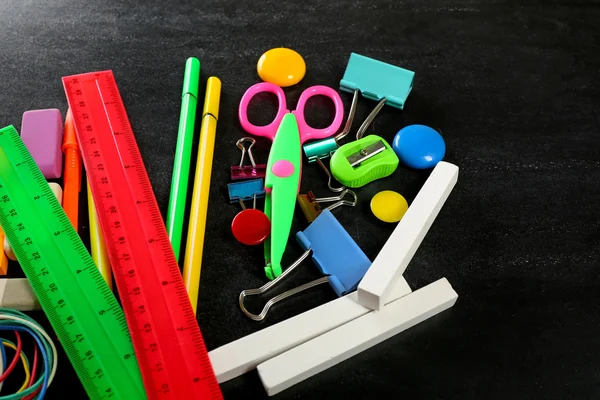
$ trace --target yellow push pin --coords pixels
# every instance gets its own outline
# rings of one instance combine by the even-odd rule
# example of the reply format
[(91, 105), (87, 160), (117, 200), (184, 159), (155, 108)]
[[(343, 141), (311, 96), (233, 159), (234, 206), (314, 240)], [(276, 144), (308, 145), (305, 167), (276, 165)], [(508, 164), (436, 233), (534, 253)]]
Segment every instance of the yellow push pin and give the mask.
[(257, 65), (257, 70), (258, 74), (263, 81), (272, 83), (281, 87), (286, 87), (294, 85), (300, 82), (304, 76), (306, 71), (306, 65), (304, 60), (301, 55), (292, 49), (284, 48), (274, 48), (264, 53), (260, 58)]
[(387, 190), (377, 193), (372, 199), (370, 205), (371, 210), (378, 219), (384, 222), (394, 223), (400, 221), (408, 209), (408, 204), (406, 200), (403, 196), (396, 192)]

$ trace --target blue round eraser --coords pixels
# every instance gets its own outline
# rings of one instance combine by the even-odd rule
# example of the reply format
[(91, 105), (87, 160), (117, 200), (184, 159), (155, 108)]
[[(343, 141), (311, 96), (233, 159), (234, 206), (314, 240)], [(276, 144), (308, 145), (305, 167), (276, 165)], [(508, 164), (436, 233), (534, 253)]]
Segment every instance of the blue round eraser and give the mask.
[(446, 149), (445, 142), (441, 135), (435, 130), (428, 126), (415, 124), (404, 127), (395, 135), (392, 146), (394, 151), (402, 163), (409, 167), (417, 169), (425, 169), (434, 167), (440, 161), (444, 158)]

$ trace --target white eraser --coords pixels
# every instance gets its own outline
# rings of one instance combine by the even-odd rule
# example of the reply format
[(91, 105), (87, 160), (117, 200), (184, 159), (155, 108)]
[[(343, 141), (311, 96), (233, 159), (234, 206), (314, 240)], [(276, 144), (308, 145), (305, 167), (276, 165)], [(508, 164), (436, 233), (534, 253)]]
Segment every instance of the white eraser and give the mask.
[(52, 182), (49, 182), (48, 184), (59, 203), (60, 204), (62, 204), (63, 192), (63, 191), (60, 185), (56, 183)]
[(369, 309), (380, 310), (387, 301), (386, 298), (391, 288), (390, 284), (403, 274), (415, 253), (456, 183), (458, 178), (458, 167), (447, 162), (441, 161), (436, 166), (408, 209), (375, 259), (358, 286), (357, 293), (359, 303)]
[(3, 246), (3, 250), (8, 258), (13, 261), (17, 261), (17, 258), (10, 244), (9, 240), (7, 236), (4, 237)]
[[(315, 308), (227, 344), (208, 353), (219, 384), (228, 381), (254, 369), (259, 364), (315, 337), (368, 313), (370, 310), (358, 304), (356, 297), (356, 291)], [(403, 277), (399, 278), (393, 286), (390, 297), (394, 300), (411, 293), (411, 289)]]
[(349, 358), (425, 320), (453, 306), (458, 296), (446, 279), (443, 278), (435, 282), (384, 306), (381, 311), (372, 311), (273, 358), (257, 366), (260, 378), (269, 396), (274, 395)]
[(41, 310), (41, 306), (29, 282), (26, 278), (10, 278), (6, 279), (0, 279), (0, 307), (9, 308), (21, 311), (26, 311)]

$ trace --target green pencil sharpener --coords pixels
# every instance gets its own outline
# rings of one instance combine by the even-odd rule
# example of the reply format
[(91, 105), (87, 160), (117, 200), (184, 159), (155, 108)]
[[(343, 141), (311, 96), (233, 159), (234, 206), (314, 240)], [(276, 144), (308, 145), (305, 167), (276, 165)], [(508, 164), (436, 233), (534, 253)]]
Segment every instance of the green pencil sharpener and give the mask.
[(327, 139), (321, 140), (307, 144), (303, 146), (303, 150), (307, 158), (309, 163), (316, 161), (317, 158), (322, 159), (330, 157), (338, 148), (337, 140), (333, 137)]
[(331, 156), (330, 165), (331, 171), (336, 180), (345, 186), (355, 188), (363, 186), (375, 180), (389, 176), (395, 171), (400, 161), (392, 148), (384, 139), (376, 135), (371, 134), (360, 139), (343, 145)]

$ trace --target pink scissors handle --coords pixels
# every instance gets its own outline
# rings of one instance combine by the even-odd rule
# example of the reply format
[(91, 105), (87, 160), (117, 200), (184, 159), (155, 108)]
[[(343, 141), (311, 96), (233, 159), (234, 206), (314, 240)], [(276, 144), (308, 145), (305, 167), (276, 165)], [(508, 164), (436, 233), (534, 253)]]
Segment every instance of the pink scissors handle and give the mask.
[[(273, 140), (283, 117), (288, 112), (284, 92), (282, 88), (271, 83), (265, 82), (260, 82), (248, 88), (242, 97), (239, 107), (238, 114), (240, 122), (244, 130), (251, 134), (269, 138)], [(249, 122), (247, 112), (251, 99), (256, 95), (265, 92), (269, 92), (275, 94), (278, 100), (278, 110), (274, 120), (270, 124), (263, 126), (257, 126)]]
[[(308, 88), (301, 93), (296, 109), (292, 112), (296, 117), (300, 133), (300, 139), (302, 144), (309, 140), (327, 138), (337, 133), (343, 120), (344, 112), (342, 101), (337, 91), (329, 87), (321, 85), (317, 85)], [(308, 125), (305, 119), (304, 112), (305, 106), (310, 97), (321, 95), (328, 97), (333, 101), (335, 109), (335, 113), (333, 121), (328, 127), (320, 129), (313, 128)]]

